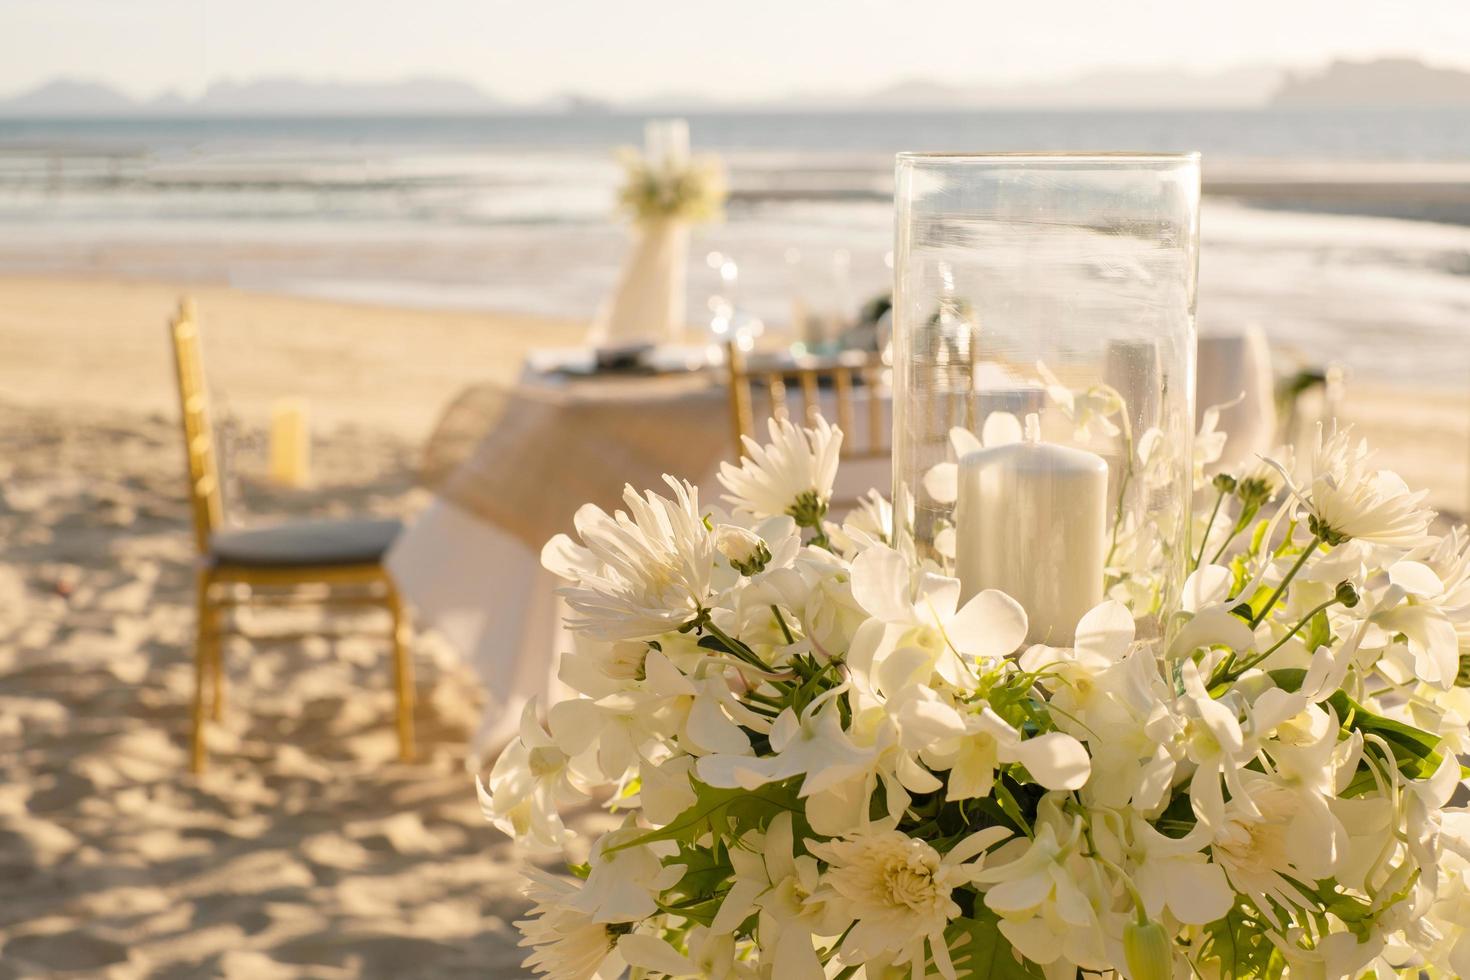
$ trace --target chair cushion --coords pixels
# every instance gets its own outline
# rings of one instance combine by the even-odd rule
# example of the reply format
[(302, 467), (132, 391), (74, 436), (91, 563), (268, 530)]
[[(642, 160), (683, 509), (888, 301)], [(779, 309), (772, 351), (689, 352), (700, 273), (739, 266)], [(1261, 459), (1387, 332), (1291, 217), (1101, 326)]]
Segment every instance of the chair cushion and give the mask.
[(346, 519), (342, 520), (302, 520), (217, 532), (211, 536), (211, 556), (217, 563), (258, 567), (270, 566), (345, 565), (379, 562), (401, 529), (403, 524), (395, 519)]

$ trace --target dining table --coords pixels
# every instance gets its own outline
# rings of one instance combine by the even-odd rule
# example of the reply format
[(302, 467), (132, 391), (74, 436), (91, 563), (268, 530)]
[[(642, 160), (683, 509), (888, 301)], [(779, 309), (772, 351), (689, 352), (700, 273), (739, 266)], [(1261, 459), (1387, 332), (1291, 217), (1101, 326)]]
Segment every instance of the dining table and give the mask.
[[(564, 626), (567, 610), (558, 589), (562, 583), (540, 565), (541, 547), (557, 533), (571, 533), (576, 510), (591, 503), (610, 513), (620, 508), (625, 487), (665, 493), (664, 474), (695, 484), (702, 507), (719, 503), (718, 464), (735, 456), (727, 371), (692, 355), (685, 364), (676, 350), (651, 370), (597, 370), (586, 351), (534, 351), (513, 383), (476, 384), (456, 394), (438, 420), (424, 451), (420, 481), (433, 492), (430, 501), (399, 537), (387, 555), (387, 565), (418, 624), (438, 631), (476, 673), (484, 692), (483, 718), (470, 744), (468, 765), (480, 767), (517, 733), (525, 707), (534, 701), (542, 708), (566, 696), (556, 676), (560, 656), (578, 640)], [(880, 458), (844, 462), (836, 495), (851, 500), (873, 487), (887, 495), (891, 481), (889, 460)], [(878, 425), (891, 426), (891, 399), (886, 390), (855, 390), (857, 408), (848, 438), (867, 446), (868, 398), (881, 398)], [(835, 419), (835, 393), (824, 390), (819, 399), (823, 414)]]

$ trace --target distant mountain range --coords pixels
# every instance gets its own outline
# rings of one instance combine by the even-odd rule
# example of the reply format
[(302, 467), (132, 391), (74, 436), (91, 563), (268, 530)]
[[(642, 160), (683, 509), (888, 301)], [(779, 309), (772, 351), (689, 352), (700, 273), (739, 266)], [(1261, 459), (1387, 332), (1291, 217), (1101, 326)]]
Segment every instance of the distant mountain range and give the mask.
[(972, 87), (948, 85), (920, 79), (906, 80), (860, 96), (832, 96), (814, 99), (816, 103), (893, 108), (1109, 108), (1256, 107), (1265, 103), (1284, 77), (1281, 69), (1261, 64), (1212, 73), (1159, 70), (1100, 70), (1057, 81)]
[(1315, 73), (1296, 74), (1261, 64), (1211, 73), (1158, 70), (1112, 70), (1091, 72), (1060, 81), (967, 87), (914, 78), (863, 94), (803, 93), (759, 103), (730, 103), (681, 93), (617, 104), (580, 93), (568, 93), (531, 105), (500, 100), (471, 83), (452, 78), (422, 77), (386, 82), (317, 81), (291, 77), (216, 82), (194, 99), (170, 91), (143, 101), (101, 82), (70, 78), (54, 80), (0, 101), (0, 117), (125, 116), (456, 114), (541, 111), (598, 112), (619, 109), (636, 111), (835, 110), (879, 107), (888, 109), (1087, 108), (1423, 107), (1470, 106), (1470, 72), (1431, 67), (1411, 59), (1385, 59), (1369, 62), (1338, 61)]
[(472, 83), (450, 78), (423, 77), (387, 82), (353, 82), (315, 81), (289, 77), (271, 77), (241, 82), (225, 80), (211, 84), (198, 98), (189, 99), (171, 91), (149, 100), (137, 100), (105, 84), (88, 80), (57, 79), (8, 99), (0, 99), (0, 116), (169, 115), (344, 115), (488, 112), (506, 108)]
[(1369, 62), (1336, 61), (1319, 73), (1300, 76), (1289, 73), (1270, 103), (1279, 106), (1360, 107), (1470, 107), (1470, 72), (1430, 67), (1412, 59), (1382, 59)]

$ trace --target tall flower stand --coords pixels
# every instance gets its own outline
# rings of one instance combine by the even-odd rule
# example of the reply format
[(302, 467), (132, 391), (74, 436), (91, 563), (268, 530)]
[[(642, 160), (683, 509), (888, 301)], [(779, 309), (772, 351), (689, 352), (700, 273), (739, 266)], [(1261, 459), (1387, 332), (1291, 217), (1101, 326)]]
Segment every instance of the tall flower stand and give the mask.
[(636, 239), (620, 274), (614, 294), (598, 313), (588, 340), (595, 345), (616, 345), (643, 341), (676, 343), (682, 339), (686, 324), (686, 272), (690, 224), (678, 218), (660, 218), (641, 223), (636, 228)]

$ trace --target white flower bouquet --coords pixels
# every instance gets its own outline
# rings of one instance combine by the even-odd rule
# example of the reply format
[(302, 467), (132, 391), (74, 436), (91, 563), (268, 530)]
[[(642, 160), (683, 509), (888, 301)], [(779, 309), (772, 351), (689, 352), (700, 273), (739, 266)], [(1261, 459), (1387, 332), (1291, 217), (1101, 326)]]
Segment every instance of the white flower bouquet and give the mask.
[(670, 162), (651, 159), (630, 149), (619, 155), (625, 171), (625, 182), (618, 194), (618, 206), (638, 223), (644, 225), (673, 220), (694, 223), (716, 220), (721, 216), (727, 192), (725, 173), (717, 158), (698, 157)]
[(531, 870), (532, 914), (520, 924), (532, 969), (549, 977), (885, 978), (934, 976), (1193, 978), (1470, 975), (1470, 812), (1449, 805), (1464, 775), (1456, 756), (1470, 747), (1470, 554), (1464, 529), (1434, 538), (1422, 499), (1341, 432), (1322, 439), (1299, 486), (1273, 465), (1204, 483), (1190, 576), (1163, 639), (1136, 638), (1132, 610), (1114, 596), (1082, 617), (1073, 647), (1024, 646), (1027, 612), (1002, 592), (984, 591), (961, 604), (959, 582), (905, 560), (892, 539), (892, 512), (876, 493), (840, 525), (826, 519), (842, 433), (822, 422), (807, 430), (783, 422), (720, 476), (729, 510), (701, 504), (694, 487), (669, 478), (667, 495), (625, 491), (626, 512), (587, 507), (543, 552), (544, 565), (564, 578), (576, 648), (564, 656), (560, 675), (580, 696), (525, 715), (520, 736), (497, 761), (481, 796), (487, 817), (535, 852), (558, 854), (571, 837), (557, 811), (598, 798), (623, 819), (565, 877)]

